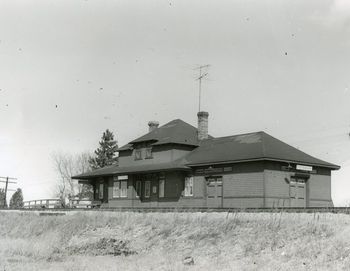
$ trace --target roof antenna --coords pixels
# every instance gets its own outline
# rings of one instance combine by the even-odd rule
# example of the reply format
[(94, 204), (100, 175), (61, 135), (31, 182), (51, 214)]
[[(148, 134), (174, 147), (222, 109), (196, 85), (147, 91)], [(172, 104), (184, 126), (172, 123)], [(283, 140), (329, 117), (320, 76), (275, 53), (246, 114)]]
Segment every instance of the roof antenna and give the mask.
[(208, 73), (206, 72), (203, 73), (203, 70), (209, 68), (210, 66), (210, 64), (206, 64), (208, 65), (202, 65), (194, 69), (199, 70), (199, 77), (195, 79), (199, 81), (199, 110), (198, 112), (202, 111), (201, 110), (201, 87), (202, 79), (208, 75)]

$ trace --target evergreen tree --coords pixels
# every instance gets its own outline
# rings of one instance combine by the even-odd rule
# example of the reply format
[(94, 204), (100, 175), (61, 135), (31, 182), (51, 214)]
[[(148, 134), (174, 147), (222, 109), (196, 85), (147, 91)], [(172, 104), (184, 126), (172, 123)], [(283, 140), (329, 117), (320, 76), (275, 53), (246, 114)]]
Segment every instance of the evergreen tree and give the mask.
[(0, 208), (6, 208), (7, 206), (7, 202), (4, 207), (5, 192), (5, 191), (4, 189), (0, 189)]
[(19, 187), (17, 190), (12, 196), (10, 200), (10, 208), (22, 208), (23, 206), (23, 196), (22, 191)]
[(92, 169), (96, 169), (100, 168), (114, 164), (118, 162), (118, 157), (116, 156), (117, 148), (118, 150), (118, 145), (116, 140), (114, 140), (114, 136), (112, 132), (107, 129), (103, 134), (100, 142), (99, 143), (100, 146), (94, 152), (96, 156), (90, 159), (89, 162)]

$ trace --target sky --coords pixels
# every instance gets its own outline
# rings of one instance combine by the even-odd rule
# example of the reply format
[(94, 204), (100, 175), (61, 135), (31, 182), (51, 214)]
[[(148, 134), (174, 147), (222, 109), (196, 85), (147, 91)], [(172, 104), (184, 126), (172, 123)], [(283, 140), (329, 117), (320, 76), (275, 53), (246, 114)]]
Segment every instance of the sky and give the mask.
[(198, 70), (194, 69), (202, 64), (210, 64), (209, 74), (202, 84), (202, 109), (209, 112), (209, 133), (217, 137), (262, 130), (318, 158), (340, 165), (341, 169), (332, 173), (332, 198), (337, 206), (350, 204), (350, 0), (305, 0), (284, 1), (260, 0), (210, 1), (206, 0), (154, 1), (129, 0), (121, 1), (102, 0), (20, 1), (0, 1), (0, 176), (18, 177), (17, 184), (10, 185), (11, 189), (22, 188), (25, 200), (53, 197), (57, 181), (51, 153), (60, 152), (75, 154), (96, 149), (103, 131), (108, 128), (113, 132), (120, 146), (148, 132), (148, 120), (158, 120), (161, 125), (178, 118), (196, 126), (198, 106)]

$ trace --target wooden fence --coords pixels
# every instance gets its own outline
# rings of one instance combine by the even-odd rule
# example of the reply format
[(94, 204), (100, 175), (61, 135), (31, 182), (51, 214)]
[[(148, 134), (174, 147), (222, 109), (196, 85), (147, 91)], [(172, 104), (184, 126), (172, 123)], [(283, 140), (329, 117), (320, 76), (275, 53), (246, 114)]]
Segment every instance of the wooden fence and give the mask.
[(62, 201), (59, 199), (40, 199), (42, 200), (37, 200), (25, 201), (24, 204), (23, 208), (26, 209), (45, 209), (45, 208), (49, 209), (53, 209), (62, 208)]

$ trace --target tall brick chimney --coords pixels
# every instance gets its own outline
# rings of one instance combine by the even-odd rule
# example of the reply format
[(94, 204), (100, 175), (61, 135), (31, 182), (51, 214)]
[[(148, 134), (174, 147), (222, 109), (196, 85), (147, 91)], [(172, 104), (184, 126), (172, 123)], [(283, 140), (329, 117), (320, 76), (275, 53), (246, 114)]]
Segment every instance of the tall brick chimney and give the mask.
[(204, 111), (202, 111), (197, 113), (198, 119), (198, 140), (208, 139), (208, 119), (209, 113)]
[(158, 128), (159, 124), (159, 122), (155, 121), (149, 121), (148, 124), (149, 128), (149, 132), (151, 132), (157, 128)]

